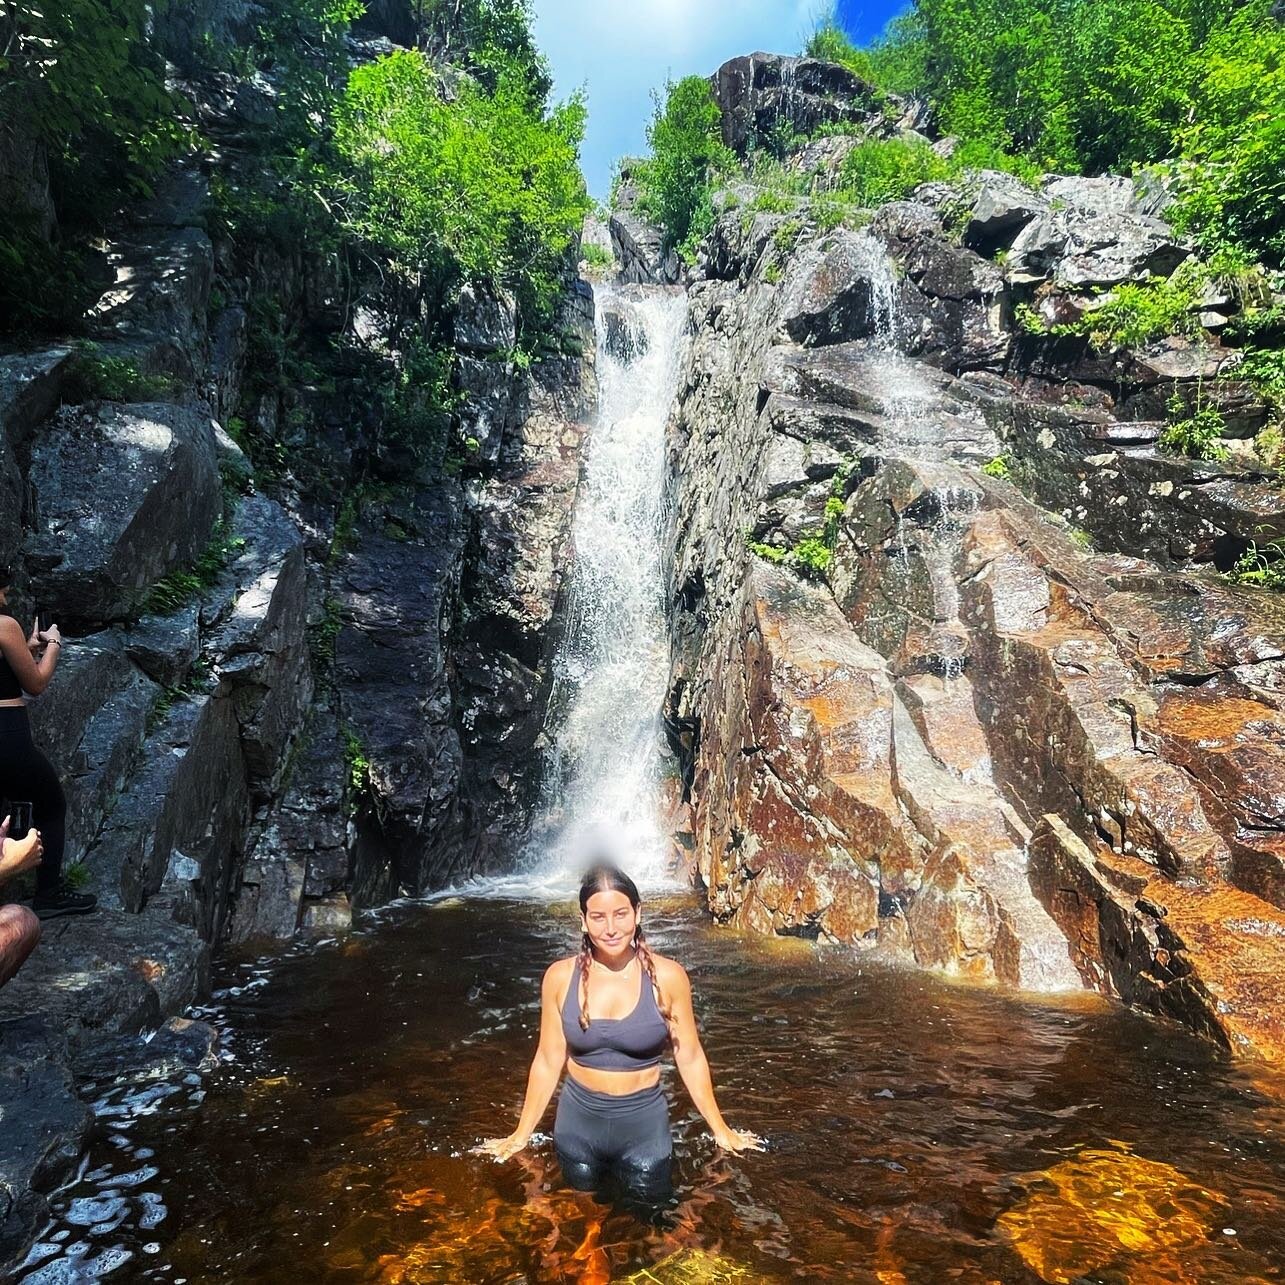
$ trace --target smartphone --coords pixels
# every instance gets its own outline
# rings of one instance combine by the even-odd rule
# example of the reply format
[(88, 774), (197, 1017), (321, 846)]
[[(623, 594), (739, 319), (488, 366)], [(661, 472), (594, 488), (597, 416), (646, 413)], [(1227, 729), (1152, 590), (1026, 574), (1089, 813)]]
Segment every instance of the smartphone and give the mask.
[(33, 804), (28, 801), (19, 801), (15, 800), (10, 803), (10, 836), (16, 839), (24, 839), (34, 824)]

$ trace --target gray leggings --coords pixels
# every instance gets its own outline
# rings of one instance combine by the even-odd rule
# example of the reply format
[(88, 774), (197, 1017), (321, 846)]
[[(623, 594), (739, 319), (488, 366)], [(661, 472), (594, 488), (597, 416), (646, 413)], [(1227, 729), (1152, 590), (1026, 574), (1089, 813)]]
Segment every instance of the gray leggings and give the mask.
[(633, 1093), (617, 1096), (590, 1091), (566, 1075), (557, 1106), (554, 1134), (555, 1147), (566, 1182), (578, 1190), (598, 1190), (609, 1177), (620, 1183), (626, 1196), (649, 1204), (663, 1201), (670, 1195), (672, 1143), (667, 1102), (659, 1085)]

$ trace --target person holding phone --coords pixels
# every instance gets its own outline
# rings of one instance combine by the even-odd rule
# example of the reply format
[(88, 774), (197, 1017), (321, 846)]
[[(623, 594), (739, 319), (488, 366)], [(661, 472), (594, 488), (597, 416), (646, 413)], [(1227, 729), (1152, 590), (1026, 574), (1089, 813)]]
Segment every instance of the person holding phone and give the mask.
[[(38, 944), (41, 933), (41, 922), (31, 910), (16, 904), (0, 904), (0, 987), (10, 980)], [(9, 839), (10, 818), (6, 816), (0, 824), (0, 893), (11, 878), (37, 866), (42, 858), (41, 836), (32, 828), (22, 840)]]
[(40, 920), (90, 912), (98, 905), (95, 896), (74, 891), (63, 879), (66, 801), (57, 773), (32, 739), (24, 694), (41, 695), (52, 681), (64, 644), (56, 623), (41, 631), (38, 619), (27, 636), (7, 610), (7, 594), (12, 578), (7, 568), (0, 568), (0, 793), (12, 800), (29, 801), (43, 840), (44, 858), (39, 868), (32, 910)]

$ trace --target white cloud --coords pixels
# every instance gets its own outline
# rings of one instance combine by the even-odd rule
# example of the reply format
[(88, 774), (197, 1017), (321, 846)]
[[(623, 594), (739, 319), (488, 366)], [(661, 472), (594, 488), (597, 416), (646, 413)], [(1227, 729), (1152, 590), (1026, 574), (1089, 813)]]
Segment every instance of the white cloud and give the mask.
[(670, 77), (710, 73), (732, 56), (757, 50), (796, 54), (813, 26), (819, 0), (534, 0), (534, 33), (555, 74), (555, 95), (563, 98), (581, 86), (588, 90), (589, 124), (582, 155), (590, 192), (605, 197), (613, 163), (620, 156), (645, 150), (645, 126), (651, 112), (650, 92)]

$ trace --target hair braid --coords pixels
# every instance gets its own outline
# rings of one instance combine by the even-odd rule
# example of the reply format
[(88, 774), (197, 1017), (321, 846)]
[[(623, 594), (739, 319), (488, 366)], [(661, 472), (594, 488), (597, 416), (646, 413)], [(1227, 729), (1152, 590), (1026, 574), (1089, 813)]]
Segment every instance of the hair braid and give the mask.
[(650, 980), (655, 996), (657, 1008), (667, 1025), (672, 1022), (672, 1013), (658, 982), (654, 960), (649, 948), (646, 943), (643, 931), (640, 924), (635, 930), (634, 943), (637, 955)]
[(587, 1030), (590, 1024), (588, 1009), (588, 986), (590, 969), (592, 961), (592, 946), (590, 936), (586, 932), (582, 934), (582, 944), (577, 960), (578, 982), (580, 1000), (579, 1009), (579, 1024), (582, 1030)]

